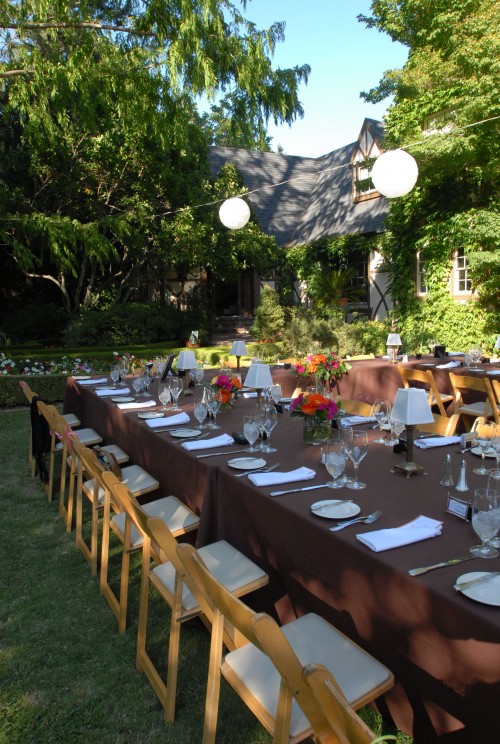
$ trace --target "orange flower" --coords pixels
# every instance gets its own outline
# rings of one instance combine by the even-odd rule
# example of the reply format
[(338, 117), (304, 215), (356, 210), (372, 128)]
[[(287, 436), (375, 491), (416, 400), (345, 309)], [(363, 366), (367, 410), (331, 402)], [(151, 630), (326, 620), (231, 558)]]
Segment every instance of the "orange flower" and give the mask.
[(231, 393), (225, 390), (221, 389), (218, 394), (220, 398), (221, 404), (225, 404), (229, 402), (231, 398)]
[(315, 374), (315, 373), (317, 369), (317, 364), (315, 364), (311, 359), (311, 361), (307, 363), (307, 371), (311, 374)]
[(241, 389), (242, 388), (242, 384), (241, 380), (237, 377), (232, 377), (231, 380), (232, 385), (237, 389)]
[(324, 364), (327, 360), (326, 356), (322, 354), (317, 354), (313, 356), (312, 360), (316, 366), (321, 365), (319, 364)]

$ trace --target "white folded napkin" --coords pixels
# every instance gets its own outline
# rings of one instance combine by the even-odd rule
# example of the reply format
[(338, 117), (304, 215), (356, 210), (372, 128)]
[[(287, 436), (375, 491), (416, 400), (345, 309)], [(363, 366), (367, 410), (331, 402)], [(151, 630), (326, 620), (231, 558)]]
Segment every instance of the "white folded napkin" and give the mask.
[(426, 449), (443, 446), (451, 445), (460, 442), (460, 436), (450, 436), (446, 437), (445, 436), (441, 437), (430, 437), (426, 438), (418, 439), (414, 441), (414, 445), (422, 449)]
[(195, 450), (201, 450), (228, 446), (234, 444), (234, 439), (230, 436), (226, 434), (223, 434), (207, 440), (200, 441), (184, 442), (180, 445), (188, 451)]
[(258, 396), (256, 395), (258, 395), (256, 391), (250, 392), (244, 392), (243, 395), (244, 398), (253, 398)]
[(451, 362), (436, 365), (436, 368), (440, 369), (444, 369), (457, 367), (461, 366), (459, 361), (449, 361)]
[(436, 520), (421, 515), (411, 522), (397, 528), (379, 530), (355, 535), (356, 538), (375, 552), (380, 552), (435, 537), (441, 534), (442, 523)]
[(491, 370), (487, 371), (487, 374), (493, 376), (495, 376), (500, 375), (500, 369), (493, 369), (495, 370)]
[(151, 419), (146, 419), (146, 424), (151, 428), (155, 428), (174, 425), (189, 422), (190, 419), (188, 413), (182, 412), (178, 414)]
[(376, 422), (375, 416), (361, 416), (354, 415), (350, 416), (346, 416), (339, 419), (341, 427), (347, 427), (362, 424)]
[(129, 410), (140, 409), (148, 407), (153, 407), (157, 405), (155, 400), (147, 400), (141, 402), (137, 401), (125, 403), (118, 403), (117, 408), (121, 410)]
[(130, 395), (131, 392), (129, 388), (120, 388), (116, 389), (110, 388), (100, 388), (95, 391), (97, 396), (102, 397), (117, 396), (126, 395)]
[(82, 380), (77, 377), (72, 378), (75, 379), (78, 384), (83, 385), (94, 385), (106, 383), (108, 382), (108, 379), (105, 377), (97, 379)]
[(247, 475), (250, 481), (256, 486), (269, 486), (313, 479), (316, 475), (315, 471), (306, 467), (301, 467), (295, 470), (287, 472), (255, 473)]

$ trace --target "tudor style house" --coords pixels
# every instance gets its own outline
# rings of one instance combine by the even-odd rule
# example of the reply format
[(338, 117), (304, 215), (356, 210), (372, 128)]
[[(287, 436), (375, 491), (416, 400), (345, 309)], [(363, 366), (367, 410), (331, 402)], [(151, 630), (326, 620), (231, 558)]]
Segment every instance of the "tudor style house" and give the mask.
[[(275, 237), (278, 246), (286, 247), (309, 244), (327, 236), (354, 234), (369, 236), (383, 231), (388, 208), (388, 201), (374, 189), (364, 164), (367, 159), (380, 155), (383, 124), (371, 119), (365, 119), (358, 140), (318, 158), (312, 158), (227, 147), (212, 147), (208, 155), (212, 175), (216, 177), (224, 164), (230, 162), (237, 168), (249, 193), (246, 198), (262, 231)], [(364, 296), (358, 308), (372, 319), (385, 317), (390, 306), (390, 299), (387, 294), (387, 274), (380, 270), (381, 256), (373, 252), (367, 259), (355, 264), (357, 276), (355, 282), (364, 289)], [(250, 269), (241, 273), (238, 284), (214, 286), (216, 315), (251, 315), (258, 301), (261, 285), (267, 282)], [(297, 301), (303, 300), (303, 287), (297, 286)]]

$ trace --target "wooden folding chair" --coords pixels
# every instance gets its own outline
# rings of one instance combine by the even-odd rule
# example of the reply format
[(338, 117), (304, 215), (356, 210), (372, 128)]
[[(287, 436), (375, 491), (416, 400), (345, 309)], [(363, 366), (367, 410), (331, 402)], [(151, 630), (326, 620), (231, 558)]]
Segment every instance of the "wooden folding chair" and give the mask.
[[(164, 708), (165, 721), (170, 722), (174, 721), (181, 622), (201, 615), (201, 610), (195, 598), (184, 584), (177, 568), (183, 568), (176, 554), (177, 542), (166, 521), (158, 516), (150, 517), (133, 498), (125, 484), (120, 484), (112, 474), (105, 473), (103, 477), (113, 496), (126, 513), (125, 536), (127, 542), (131, 541), (131, 521), (141, 534), (143, 551), (142, 558), (140, 601), (136, 662), (138, 670), (144, 672)], [(204, 557), (218, 572), (230, 589), (242, 595), (261, 587), (269, 581), (264, 571), (225, 541), (220, 541), (202, 549)], [(171, 609), (167, 678), (163, 680), (147, 651), (147, 623), (149, 586), (151, 582)], [(151, 569), (150, 560), (151, 552), (157, 565)]]
[(434, 423), (420, 424), (416, 426), (417, 430), (428, 433), (434, 433), (443, 436), (451, 436), (455, 435), (459, 420), (459, 414), (454, 414), (450, 417), (437, 414), (433, 414)]
[[(481, 416), (485, 418), (492, 418), (497, 425), (500, 424), (500, 406), (497, 402), (490, 380), (486, 377), (479, 378), (472, 376), (458, 374), (451, 372), (449, 374), (451, 383), (454, 391), (454, 406), (453, 413), (458, 413), (461, 418), (475, 419)], [(462, 396), (469, 391), (476, 393), (480, 393), (484, 396), (484, 400), (477, 402), (465, 403)], [(470, 430), (471, 424), (466, 428)]]
[(420, 370), (408, 368), (398, 365), (398, 371), (402, 380), (404, 387), (407, 388), (414, 386), (426, 389), (428, 392), (428, 400), (431, 408), (437, 406), (440, 414), (443, 416), (447, 415), (444, 404), (454, 400), (454, 396), (450, 394), (442, 393), (438, 390), (432, 370)]
[(344, 399), (337, 395), (336, 402), (338, 407), (342, 410), (351, 415), (367, 416), (372, 416), (373, 412), (373, 404), (357, 400), (349, 399)]
[(348, 353), (345, 358), (345, 359), (349, 361), (364, 360), (370, 360), (375, 359), (375, 355), (373, 353), (369, 353), (369, 354), (348, 355)]
[[(184, 579), (191, 587), (204, 611), (213, 615), (209, 671), (206, 700), (203, 744), (215, 742), (221, 674), (225, 678), (273, 737), (273, 742), (280, 744), (303, 741), (314, 733), (311, 722), (314, 718), (311, 701), (302, 676), (302, 667), (321, 659), (327, 668), (334, 671), (336, 680), (351, 707), (357, 709), (381, 695), (393, 686), (394, 678), (390, 671), (322, 618), (312, 613), (302, 616), (280, 628), (273, 618), (264, 613), (255, 613), (221, 584), (206, 566), (201, 555), (190, 545), (179, 545), (177, 551), (185, 569)], [(236, 629), (249, 641), (223, 656), (223, 631), (225, 622)]]
[[(100, 462), (95, 450), (92, 450), (75, 441), (73, 445), (77, 460), (76, 511), (76, 527), (75, 531), (76, 543), (90, 566), (92, 575), (97, 574), (98, 548), (98, 526), (99, 514), (104, 507), (105, 495), (105, 487), (102, 475), (106, 467)], [(112, 450), (118, 451), (116, 445), (112, 446), (105, 445), (99, 450), (104, 454), (110, 454), (116, 461), (119, 472), (119, 478), (126, 482), (135, 497), (159, 489), (159, 482), (141, 467), (137, 465), (126, 466), (121, 470), (119, 462)], [(83, 536), (82, 503), (84, 494), (91, 502), (91, 531), (90, 544), (88, 545)], [(83, 482), (83, 472), (88, 473), (89, 479)], [(129, 456), (125, 455), (127, 461)]]

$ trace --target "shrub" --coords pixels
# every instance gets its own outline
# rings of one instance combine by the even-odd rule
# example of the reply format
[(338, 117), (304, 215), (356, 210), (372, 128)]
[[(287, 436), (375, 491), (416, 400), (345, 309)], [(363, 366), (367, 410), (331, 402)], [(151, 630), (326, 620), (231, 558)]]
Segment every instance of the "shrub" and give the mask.
[(285, 312), (279, 303), (279, 298), (277, 292), (272, 288), (265, 286), (262, 291), (259, 305), (255, 312), (254, 323), (251, 328), (252, 335), (258, 340), (278, 340), (282, 335), (285, 325)]
[(36, 340), (45, 340), (47, 344), (58, 344), (62, 342), (63, 335), (68, 319), (63, 310), (52, 304), (31, 304), (3, 315), (0, 319), (0, 327), (10, 341), (10, 345), (31, 339)]
[(180, 325), (180, 312), (172, 305), (161, 306), (156, 303), (129, 303), (114, 305), (110, 308), (102, 311), (90, 310), (83, 313), (68, 326), (64, 335), (65, 345), (70, 346), (86, 345), (84, 346), (99, 345), (120, 346), (134, 344), (152, 343), (164, 340), (177, 338)]

